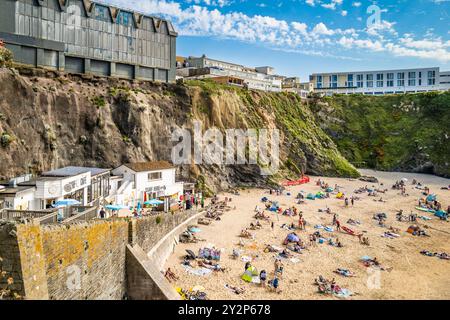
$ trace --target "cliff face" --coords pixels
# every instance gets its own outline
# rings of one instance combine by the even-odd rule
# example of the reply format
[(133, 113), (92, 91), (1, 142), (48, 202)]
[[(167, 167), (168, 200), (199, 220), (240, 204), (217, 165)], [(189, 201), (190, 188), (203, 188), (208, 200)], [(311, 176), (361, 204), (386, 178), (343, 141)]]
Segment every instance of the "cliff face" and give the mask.
[(350, 161), (360, 166), (386, 170), (432, 173), (450, 178), (450, 92), (445, 93), (429, 93), (383, 96), (335, 96), (327, 98), (316, 99), (310, 102), (310, 107), (314, 112), (317, 121), (321, 124), (321, 128), (330, 135), (343, 155)]
[[(204, 130), (213, 126), (222, 130), (229, 128), (247, 129), (280, 128), (282, 170), (270, 180), (288, 176), (297, 177), (301, 171), (312, 174), (358, 176), (356, 170), (341, 156), (334, 143), (317, 124), (311, 110), (294, 95), (254, 92), (220, 86), (206, 82), (192, 82), (185, 85), (156, 84), (145, 82), (72, 76), (35, 69), (0, 69), (0, 177), (4, 178), (27, 172), (36, 173), (67, 165), (114, 167), (126, 162), (152, 160), (170, 160), (172, 147), (171, 134), (175, 126), (193, 128), (193, 120), (201, 120)], [(198, 179), (201, 185), (213, 190), (245, 184), (262, 185), (267, 182), (256, 166), (227, 166), (185, 165), (180, 172), (185, 178)]]

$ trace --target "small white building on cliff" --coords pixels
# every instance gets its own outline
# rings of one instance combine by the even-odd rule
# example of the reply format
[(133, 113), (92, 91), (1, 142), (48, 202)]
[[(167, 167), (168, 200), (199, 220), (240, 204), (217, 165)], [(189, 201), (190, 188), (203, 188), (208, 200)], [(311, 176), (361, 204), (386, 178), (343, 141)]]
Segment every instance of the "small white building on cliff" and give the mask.
[(117, 185), (112, 187), (117, 195), (115, 201), (117, 204), (121, 204), (129, 206), (135, 206), (140, 202), (142, 206), (146, 201), (155, 199), (164, 201), (164, 210), (168, 211), (172, 206), (177, 205), (178, 201), (183, 194), (183, 183), (176, 181), (176, 167), (166, 161), (157, 161), (153, 162), (144, 162), (124, 164), (113, 170), (112, 171), (113, 176), (121, 177)]

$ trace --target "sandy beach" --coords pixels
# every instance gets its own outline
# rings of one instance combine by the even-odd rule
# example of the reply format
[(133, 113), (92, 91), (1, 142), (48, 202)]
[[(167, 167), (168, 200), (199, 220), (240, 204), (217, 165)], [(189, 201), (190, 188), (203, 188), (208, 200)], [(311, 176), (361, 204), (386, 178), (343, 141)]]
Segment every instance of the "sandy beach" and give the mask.
[[(450, 180), (430, 175), (402, 173), (378, 172), (370, 170), (361, 170), (362, 175), (376, 176), (383, 185), (339, 178), (311, 177), (311, 183), (287, 188), (282, 196), (270, 195), (268, 190), (242, 190), (239, 196), (224, 194), (219, 195), (221, 201), (226, 197), (232, 197), (231, 206), (236, 208), (224, 214), (221, 221), (215, 221), (209, 226), (198, 226), (202, 230), (197, 236), (207, 241), (194, 244), (178, 244), (165, 266), (166, 270), (169, 266), (180, 279), (171, 285), (187, 289), (199, 285), (204, 286), (208, 299), (295, 299), (337, 299), (337, 297), (319, 294), (314, 280), (320, 275), (328, 279), (335, 278), (338, 285), (356, 294), (349, 299), (450, 299), (450, 261), (420, 254), (421, 250), (450, 253), (450, 223), (415, 209), (423, 193), (410, 183), (414, 179), (429, 187), (436, 196), (445, 211), (450, 204), (450, 191), (440, 189), (450, 184)], [(280, 284), (281, 293), (274, 293), (253, 283), (247, 283), (241, 279), (245, 264), (240, 258), (235, 260), (230, 257), (233, 248), (239, 248), (239, 232), (254, 222), (255, 206), (265, 207), (260, 198), (265, 196), (279, 203), (283, 209), (294, 206), (300, 211), (307, 222), (306, 230), (295, 231), (305, 243), (309, 246), (309, 235), (316, 231), (314, 225), (332, 226), (333, 215), (317, 211), (328, 207), (337, 214), (342, 226), (349, 227), (358, 233), (362, 233), (370, 239), (370, 246), (360, 244), (358, 238), (338, 231), (330, 232), (319, 230), (325, 237), (338, 237), (343, 245), (342, 249), (325, 243), (310, 246), (300, 254), (293, 253), (298, 262), (284, 260), (285, 269)], [(282, 242), (290, 231), (280, 227), (284, 224), (298, 224), (298, 217), (291, 217), (266, 211), (275, 225), (273, 231), (269, 222), (262, 221), (263, 228), (252, 232), (255, 236), (254, 240), (245, 239), (242, 255), (253, 257), (252, 265), (260, 271), (266, 269), (269, 279), (273, 278), (275, 253), (263, 253), (267, 244), (282, 247)], [(199, 249), (206, 246), (214, 246), (222, 250), (220, 265), (227, 268), (227, 272), (214, 272), (206, 276), (198, 276), (186, 272), (181, 264), (187, 248), (198, 254)], [(333, 187), (337, 184), (347, 197), (356, 196), (360, 197), (353, 206), (345, 207), (344, 201), (333, 195), (327, 199), (306, 200), (305, 204), (297, 204), (295, 197), (299, 191), (316, 194), (321, 188), (314, 183), (320, 178)], [(410, 235), (406, 231), (412, 222), (396, 220), (395, 213), (401, 209), (407, 214), (413, 212), (433, 219), (427, 221), (420, 219), (414, 223), (425, 229), (430, 237)], [(373, 273), (359, 261), (362, 256), (375, 257), (384, 265), (393, 269), (379, 272), (379, 286), (367, 285), (373, 281)], [(374, 185), (380, 189), (388, 189), (387, 193), (374, 198), (365, 193), (356, 195), (353, 191), (361, 187)], [(408, 179), (406, 192), (410, 195), (402, 196), (399, 190), (392, 190), (391, 185), (403, 178)], [(392, 239), (381, 237), (390, 226), (400, 229), (400, 237)], [(387, 213), (386, 227), (380, 227), (372, 216), (377, 213)], [(355, 277), (349, 278), (333, 273), (338, 268), (348, 269), (355, 273)], [(226, 288), (226, 284), (246, 289), (245, 293), (238, 295)], [(346, 224), (349, 218), (362, 222), (357, 226)], [(377, 201), (381, 196), (386, 202)]]

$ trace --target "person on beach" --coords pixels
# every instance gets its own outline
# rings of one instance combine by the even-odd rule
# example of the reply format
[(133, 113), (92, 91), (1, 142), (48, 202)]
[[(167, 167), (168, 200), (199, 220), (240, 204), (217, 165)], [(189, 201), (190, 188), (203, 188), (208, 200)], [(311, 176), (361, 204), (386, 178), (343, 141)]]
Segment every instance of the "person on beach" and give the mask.
[(313, 234), (309, 235), (310, 246), (314, 246), (316, 243), (316, 242), (315, 238)]
[(349, 199), (347, 198), (345, 198), (345, 206), (348, 207), (349, 203)]
[(265, 270), (262, 270), (260, 274), (260, 285), (263, 287), (265, 287), (267, 278), (267, 274)]
[(334, 214), (333, 217), (332, 225), (335, 226), (336, 224), (337, 218), (337, 214)]
[(106, 217), (106, 212), (103, 207), (102, 208), (99, 213), (100, 214), (100, 218), (103, 219)]
[(337, 231), (341, 231), (340, 224), (339, 220), (336, 220), (336, 229)]
[(201, 203), (201, 208), (203, 209), (205, 204), (204, 199), (202, 196)]
[(351, 205), (354, 206), (354, 197), (351, 197)]

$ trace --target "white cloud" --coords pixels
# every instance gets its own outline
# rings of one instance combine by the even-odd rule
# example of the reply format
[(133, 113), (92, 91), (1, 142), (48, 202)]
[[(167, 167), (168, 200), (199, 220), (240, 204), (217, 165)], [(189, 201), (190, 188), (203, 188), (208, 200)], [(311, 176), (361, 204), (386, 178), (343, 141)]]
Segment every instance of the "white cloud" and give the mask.
[[(386, 52), (396, 56), (416, 57), (450, 62), (450, 41), (434, 38), (430, 29), (421, 39), (415, 39), (411, 34), (399, 36), (394, 27), (396, 23), (385, 21), (371, 28), (363, 30), (331, 28), (323, 22), (310, 26), (301, 21), (287, 21), (268, 16), (255, 15), (250, 16), (240, 12), (222, 13), (218, 7), (212, 8), (194, 4), (186, 7), (174, 1), (164, 0), (108, 0), (107, 2), (120, 6), (131, 7), (137, 10), (154, 15), (161, 15), (171, 20), (181, 36), (205, 36), (231, 39), (251, 43), (258, 43), (273, 49), (294, 52), (326, 56), (331, 51), (338, 57), (339, 52), (351, 51), (351, 56), (358, 52), (353, 49), (365, 52)], [(219, 4), (219, 0), (191, 0), (203, 3)], [(343, 0), (332, 0), (337, 5), (341, 5)]]

